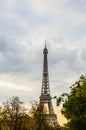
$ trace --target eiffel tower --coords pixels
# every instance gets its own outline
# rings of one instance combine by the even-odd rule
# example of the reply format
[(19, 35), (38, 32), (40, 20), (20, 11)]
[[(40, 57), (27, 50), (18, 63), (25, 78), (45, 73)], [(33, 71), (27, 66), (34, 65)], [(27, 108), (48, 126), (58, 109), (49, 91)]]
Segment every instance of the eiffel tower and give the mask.
[(46, 47), (46, 43), (45, 46), (45, 47), (43, 51), (44, 56), (43, 69), (42, 85), (40, 100), (40, 103), (43, 103), (43, 108), (45, 104), (46, 105), (47, 105), (49, 113), (44, 115), (46, 116), (45, 117), (48, 124), (54, 126), (55, 127), (59, 126), (59, 123), (57, 121), (57, 117), (55, 113), (54, 112), (53, 106), (52, 103), (52, 98), (50, 94), (49, 78), (48, 71), (48, 62), (47, 58), (48, 50)]

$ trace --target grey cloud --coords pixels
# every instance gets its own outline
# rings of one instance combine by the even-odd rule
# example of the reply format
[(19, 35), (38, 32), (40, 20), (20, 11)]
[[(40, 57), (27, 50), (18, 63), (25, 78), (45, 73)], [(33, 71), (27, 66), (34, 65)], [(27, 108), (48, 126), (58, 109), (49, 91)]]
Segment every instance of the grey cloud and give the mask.
[[(57, 62), (59, 63), (63, 61), (63, 62), (67, 63), (68, 62), (73, 62), (77, 59), (78, 53), (79, 52), (75, 49), (71, 49), (64, 47), (58, 47), (58, 44), (56, 47), (56, 44), (53, 48), (53, 49), (50, 50), (52, 51), (51, 54), (52, 62), (56, 61)], [(61, 46), (63, 46), (62, 44)]]
[[(80, 54), (80, 51), (83, 51), (83, 48), (79, 48), (77, 45), (77, 48), (70, 49), (70, 47), (68, 47), (61, 45), (61, 46), (60, 48), (57, 44), (57, 47), (53, 42), (53, 47), (51, 46), (50, 50), (49, 59), (50, 73), (52, 77), (50, 78), (53, 79), (53, 76), (57, 81), (58, 77), (58, 74), (60, 79), (62, 79), (60, 78), (66, 79), (74, 75), (79, 75), (84, 74), (86, 73), (86, 69), (85, 62), (86, 64), (85, 60), (83, 63), (83, 59)], [(85, 55), (85, 51), (84, 54), (82, 55)]]
[[(39, 48), (35, 48), (34, 44), (32, 43), (27, 43), (25, 47), (25, 44), (21, 43), (17, 43), (16, 41), (8, 40), (5, 39), (5, 36), (3, 40), (3, 38), (0, 39), (0, 73), (23, 73), (21, 74), (32, 75), (30, 76), (31, 80), (35, 79), (33, 80), (38, 80), (39, 75), (37, 75), (38, 71), (36, 68), (36, 65), (40, 70), (41, 66), (41, 60), (42, 62), (41, 58), (43, 56), (38, 53), (41, 53)], [(35, 76), (36, 75), (38, 76)]]
[[(79, 74), (85, 74), (86, 72), (86, 64), (85, 66), (86, 62), (86, 55), (85, 57), (86, 50), (82, 48), (80, 48), (78, 52), (77, 57), (76, 56), (75, 61), (70, 63), (70, 68), (71, 66), (72, 70)], [(85, 47), (85, 46), (84, 45), (84, 47)]]
[(70, 0), (71, 5), (75, 8), (76, 12), (78, 8), (78, 11), (84, 12), (85, 14), (86, 8), (86, 1), (84, 0)]
[(25, 54), (25, 48), (21, 45), (20, 45), (17, 43), (13, 41), (9, 42), (11, 41), (6, 41), (5, 37), (4, 39), (0, 39), (0, 49), (1, 57), (3, 57), (1, 62), (0, 63), (0, 72), (10, 72), (17, 71), (15, 72), (19, 71), (23, 71), (21, 70), (25, 68), (23, 68), (24, 66), (24, 60), (25, 62), (23, 54)]
[(81, 57), (83, 62), (86, 62), (86, 48), (84, 48), (81, 52)]

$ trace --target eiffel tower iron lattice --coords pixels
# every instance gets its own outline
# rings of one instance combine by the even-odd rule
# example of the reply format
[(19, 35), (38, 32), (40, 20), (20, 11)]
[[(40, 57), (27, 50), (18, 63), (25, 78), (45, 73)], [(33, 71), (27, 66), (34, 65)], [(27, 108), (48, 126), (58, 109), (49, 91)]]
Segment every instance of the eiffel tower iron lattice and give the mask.
[(46, 48), (46, 44), (45, 43), (45, 47), (43, 51), (44, 56), (43, 69), (42, 85), (40, 100), (40, 103), (43, 103), (43, 108), (45, 104), (47, 104), (49, 113), (47, 114), (45, 114), (45, 118), (46, 118), (48, 124), (54, 126), (54, 127), (59, 126), (59, 122), (58, 124), (56, 113), (55, 115), (52, 103), (52, 98), (50, 94), (49, 78), (48, 69), (48, 57), (47, 59), (48, 49)]

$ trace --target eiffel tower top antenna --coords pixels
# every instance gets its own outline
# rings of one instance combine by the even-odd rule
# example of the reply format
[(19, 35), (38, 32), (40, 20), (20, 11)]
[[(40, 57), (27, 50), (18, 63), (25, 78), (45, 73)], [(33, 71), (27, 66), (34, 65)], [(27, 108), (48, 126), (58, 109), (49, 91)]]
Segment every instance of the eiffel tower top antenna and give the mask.
[(46, 49), (46, 45), (47, 41), (45, 39), (45, 47)]

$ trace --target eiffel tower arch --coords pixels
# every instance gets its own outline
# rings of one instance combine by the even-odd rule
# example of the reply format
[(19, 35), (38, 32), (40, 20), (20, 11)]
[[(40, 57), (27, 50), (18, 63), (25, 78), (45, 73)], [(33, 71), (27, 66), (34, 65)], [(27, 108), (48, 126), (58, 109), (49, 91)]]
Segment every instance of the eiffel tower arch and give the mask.
[(45, 43), (45, 47), (43, 51), (44, 57), (43, 66), (43, 70), (42, 85), (40, 99), (40, 103), (44, 104), (43, 105), (43, 108), (45, 104), (46, 105), (47, 103), (49, 113), (44, 115), (45, 118), (48, 124), (54, 126), (55, 127), (59, 126), (58, 127), (60, 126), (57, 120), (57, 116), (54, 112), (52, 101), (52, 98), (50, 92), (49, 80), (48, 67), (48, 56), (47, 58), (48, 52), (48, 48), (47, 50), (46, 45)]

